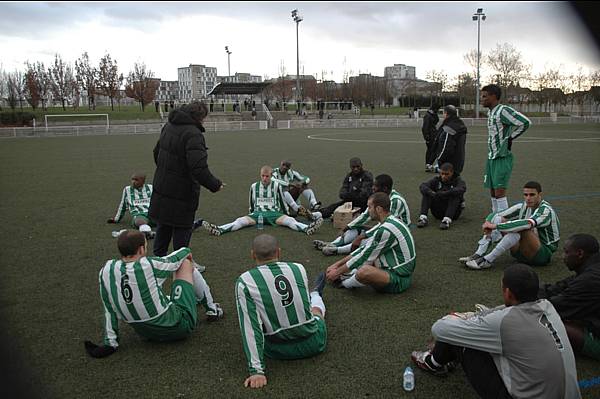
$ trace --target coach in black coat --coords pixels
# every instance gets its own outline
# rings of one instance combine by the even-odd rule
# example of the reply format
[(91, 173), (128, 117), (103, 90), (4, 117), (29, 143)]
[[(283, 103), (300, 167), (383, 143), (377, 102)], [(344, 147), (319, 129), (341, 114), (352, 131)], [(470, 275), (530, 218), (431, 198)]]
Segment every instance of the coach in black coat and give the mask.
[(153, 191), (148, 215), (157, 223), (157, 228), (154, 246), (154, 255), (159, 256), (166, 256), (169, 244), (173, 238), (173, 251), (189, 245), (195, 213), (199, 204), (200, 185), (215, 193), (223, 187), (222, 182), (213, 176), (209, 169), (207, 162), (208, 155), (203, 132), (202, 122), (208, 113), (205, 103), (195, 102), (170, 111), (168, 122), (163, 128), (159, 139), (153, 151), (155, 162), (157, 166), (153, 182)]

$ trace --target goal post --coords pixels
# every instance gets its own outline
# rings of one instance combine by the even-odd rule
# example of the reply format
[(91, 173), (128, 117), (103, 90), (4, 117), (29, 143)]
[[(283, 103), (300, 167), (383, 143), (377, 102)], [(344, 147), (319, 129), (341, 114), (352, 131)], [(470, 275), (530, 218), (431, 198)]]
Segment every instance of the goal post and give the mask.
[(45, 122), (45, 126), (46, 132), (48, 129), (48, 119), (51, 118), (61, 118), (66, 117), (64, 118), (75, 117), (82, 117), (86, 118), (95, 117), (104, 117), (101, 119), (105, 120), (106, 124), (106, 125), (107, 132), (110, 126), (109, 119), (109, 115), (107, 114), (46, 114), (44, 117)]

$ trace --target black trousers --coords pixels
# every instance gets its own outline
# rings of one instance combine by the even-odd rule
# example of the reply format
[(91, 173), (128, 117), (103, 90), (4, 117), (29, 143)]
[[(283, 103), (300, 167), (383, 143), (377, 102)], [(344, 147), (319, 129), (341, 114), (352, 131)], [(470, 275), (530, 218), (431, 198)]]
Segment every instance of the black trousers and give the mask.
[(170, 242), (173, 241), (173, 251), (174, 251), (183, 247), (188, 247), (191, 237), (192, 231), (192, 227), (186, 228), (181, 228), (158, 223), (157, 225), (156, 234), (154, 241), (153, 252), (155, 256), (163, 257), (167, 255)]
[(459, 196), (451, 196), (443, 198), (438, 197), (434, 198), (424, 195), (422, 195), (421, 208), (421, 215), (428, 215), (428, 211), (430, 210), (434, 217), (440, 220), (446, 217), (448, 217), (453, 220), (457, 220), (462, 212), (461, 204), (463, 200), (463, 198)]
[(438, 341), (431, 353), (436, 362), (440, 364), (446, 364), (452, 361), (456, 360), (460, 362), (469, 382), (481, 398), (486, 399), (511, 399), (502, 379), (490, 354), (486, 352), (461, 347)]
[(436, 141), (432, 139), (433, 140), (427, 141), (425, 142), (427, 147), (425, 158), (425, 161), (427, 165), (431, 165), (434, 161), (436, 157), (435, 148), (436, 150)]

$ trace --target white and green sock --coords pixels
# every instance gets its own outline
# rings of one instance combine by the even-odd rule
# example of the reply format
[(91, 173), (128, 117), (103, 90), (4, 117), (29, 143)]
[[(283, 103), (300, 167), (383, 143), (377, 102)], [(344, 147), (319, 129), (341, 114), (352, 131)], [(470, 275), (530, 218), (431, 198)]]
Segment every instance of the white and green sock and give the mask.
[(486, 260), (491, 263), (495, 261), (499, 256), (508, 251), (519, 242), (520, 238), (520, 234), (516, 233), (507, 233), (503, 237), (493, 250), (487, 255), (485, 257)]
[(310, 301), (311, 307), (315, 307), (321, 310), (322, 315), (325, 316), (326, 309), (323, 301), (322, 298), (317, 291), (314, 291), (310, 293)]
[(281, 224), (293, 230), (298, 231), (304, 232), (308, 229), (308, 225), (299, 222), (293, 218), (286, 215)]

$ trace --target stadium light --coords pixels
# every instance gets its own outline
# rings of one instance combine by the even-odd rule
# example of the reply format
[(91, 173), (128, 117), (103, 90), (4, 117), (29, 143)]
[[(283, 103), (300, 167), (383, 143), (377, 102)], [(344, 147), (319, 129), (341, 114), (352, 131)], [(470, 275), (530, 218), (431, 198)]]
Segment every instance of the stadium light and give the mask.
[(301, 97), (299, 67), (299, 40), (298, 38), (299, 24), (304, 18), (299, 14), (297, 9), (293, 9), (291, 13), (293, 19), (296, 24), (297, 51), (297, 70), (296, 95), (297, 109), (300, 110), (300, 106), (298, 101)]
[(477, 70), (476, 91), (475, 98), (476, 102), (475, 109), (475, 118), (479, 118), (479, 110), (480, 106), (479, 102), (480, 90), (480, 22), (481, 20), (485, 21), (486, 16), (483, 12), (483, 8), (478, 8), (476, 13), (472, 16), (472, 20), (477, 22), (478, 29), (477, 44)]
[(230, 54), (233, 52), (229, 51), (229, 50), (228, 46), (225, 46), (225, 50), (228, 56), (228, 76), (230, 79), (228, 80), (231, 80), (230, 65)]

